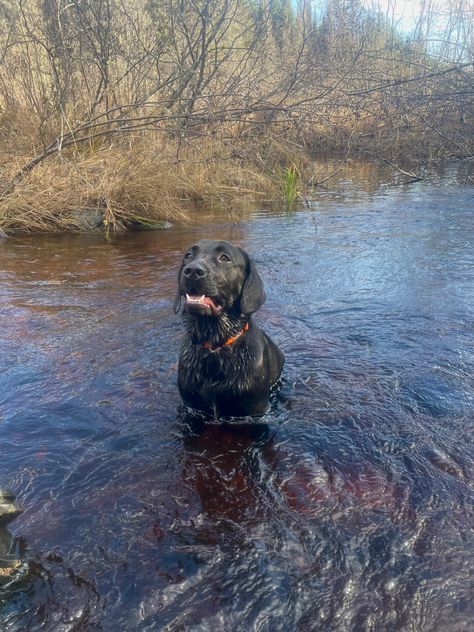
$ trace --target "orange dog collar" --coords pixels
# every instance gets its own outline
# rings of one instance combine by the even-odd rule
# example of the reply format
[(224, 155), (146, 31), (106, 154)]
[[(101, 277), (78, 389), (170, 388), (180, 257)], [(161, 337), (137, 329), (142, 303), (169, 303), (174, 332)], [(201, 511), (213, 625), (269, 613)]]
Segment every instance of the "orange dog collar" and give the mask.
[(202, 343), (202, 348), (208, 349), (212, 351), (216, 351), (232, 344), (243, 334), (249, 329), (249, 324), (245, 323), (241, 331), (235, 335), (227, 339), (225, 343), (219, 346), (215, 347), (208, 341)]

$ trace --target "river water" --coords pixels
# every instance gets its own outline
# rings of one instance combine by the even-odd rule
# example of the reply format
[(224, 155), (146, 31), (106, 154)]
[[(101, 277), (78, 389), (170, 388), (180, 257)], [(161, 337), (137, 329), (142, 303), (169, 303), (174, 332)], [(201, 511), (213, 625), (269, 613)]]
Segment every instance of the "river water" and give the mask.
[[(462, 631), (473, 628), (474, 517), (472, 505), (474, 384), (474, 188), (449, 178), (412, 184), (355, 181), (346, 176), (296, 212), (256, 211), (237, 217), (219, 214), (182, 229), (114, 236), (82, 235), (12, 237), (0, 243), (0, 298), (2, 306), (0, 361), (0, 485), (12, 488), (25, 511), (10, 527), (26, 563), (18, 577), (0, 590), (0, 629), (5, 630), (217, 631), (230, 632)], [(283, 384), (262, 424), (192, 427), (182, 411), (175, 382), (181, 325), (172, 308), (178, 266), (184, 246), (201, 237), (222, 238), (240, 244), (253, 255), (269, 296), (257, 319), (287, 354)]]

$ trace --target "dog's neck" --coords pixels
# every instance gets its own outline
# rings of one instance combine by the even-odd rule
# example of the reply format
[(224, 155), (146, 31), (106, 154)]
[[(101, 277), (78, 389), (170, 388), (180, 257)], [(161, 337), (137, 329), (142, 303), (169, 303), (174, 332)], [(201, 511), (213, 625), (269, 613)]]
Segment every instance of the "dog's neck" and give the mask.
[(228, 313), (224, 313), (217, 317), (201, 316), (191, 316), (184, 311), (183, 318), (185, 328), (193, 344), (200, 345), (204, 348), (208, 348), (217, 349), (225, 346), (233, 338), (237, 339), (248, 327), (249, 317), (244, 315), (233, 315)]

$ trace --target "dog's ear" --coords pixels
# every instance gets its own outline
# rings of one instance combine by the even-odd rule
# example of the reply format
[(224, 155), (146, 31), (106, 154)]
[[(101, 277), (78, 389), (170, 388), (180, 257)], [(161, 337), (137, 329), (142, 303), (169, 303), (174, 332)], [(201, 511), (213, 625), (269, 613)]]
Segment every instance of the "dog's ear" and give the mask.
[(181, 306), (181, 293), (178, 288), (178, 290), (173, 304), (173, 310), (175, 314), (178, 314), (180, 310)]
[(248, 261), (248, 274), (243, 287), (240, 299), (240, 310), (242, 314), (249, 315), (259, 310), (265, 302), (266, 298), (264, 287), (255, 265), (251, 259), (247, 257)]
[(184, 261), (183, 261), (179, 269), (178, 276), (178, 287), (176, 296), (173, 305), (173, 310), (175, 314), (178, 314), (180, 310), (181, 306), (181, 300), (182, 296), (179, 285), (180, 283), (180, 279), (182, 270), (184, 266)]

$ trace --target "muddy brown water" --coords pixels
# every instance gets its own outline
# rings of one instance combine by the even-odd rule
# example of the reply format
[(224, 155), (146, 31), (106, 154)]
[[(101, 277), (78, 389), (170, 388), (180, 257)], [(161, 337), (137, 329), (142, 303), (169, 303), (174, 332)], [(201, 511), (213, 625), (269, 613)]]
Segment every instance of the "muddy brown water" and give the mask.
[[(474, 187), (446, 178), (413, 184), (339, 180), (307, 207), (294, 212), (256, 211), (236, 219), (225, 214), (203, 217), (198, 225), (161, 232), (122, 235), (106, 240), (99, 235), (9, 237), (0, 244), (0, 298), (2, 306), (0, 361), (0, 484), (13, 488), (25, 512), (10, 526), (24, 561), (23, 571), (0, 591), (1, 630), (248, 631), (461, 631), (473, 628), (473, 507), (472, 503), (474, 388)], [(223, 238), (244, 246), (255, 258), (269, 296), (257, 319), (285, 351), (287, 359), (282, 387), (261, 424), (193, 427), (181, 409), (175, 381), (181, 325), (171, 308), (181, 252), (187, 244), (200, 237)]]

